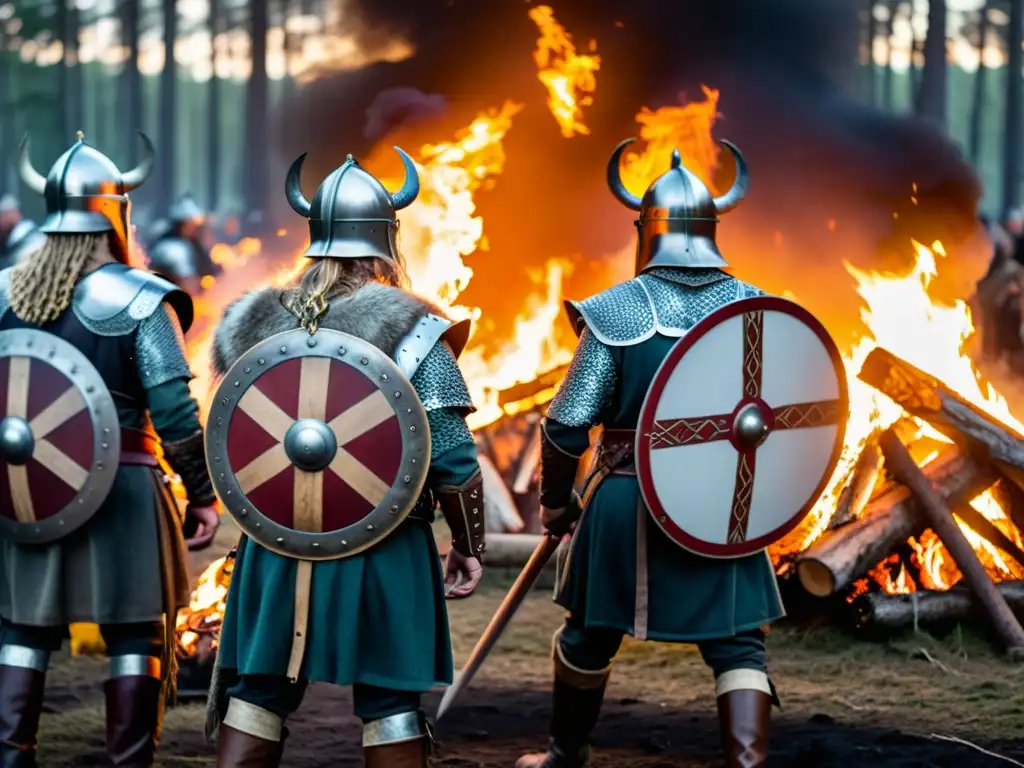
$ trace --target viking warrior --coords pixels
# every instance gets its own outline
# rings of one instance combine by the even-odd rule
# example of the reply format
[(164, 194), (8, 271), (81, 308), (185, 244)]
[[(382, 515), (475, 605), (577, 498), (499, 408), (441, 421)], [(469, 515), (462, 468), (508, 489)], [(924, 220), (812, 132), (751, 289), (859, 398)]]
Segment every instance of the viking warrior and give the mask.
[(206, 216), (190, 194), (185, 194), (172, 205), (167, 218), (155, 225), (147, 252), (150, 269), (172, 281), (191, 295), (195, 295), (201, 290), (203, 277), (219, 275), (220, 270), (211, 258), (210, 252), (204, 241)]
[[(350, 156), (322, 182), (310, 203), (298, 186), (304, 155), (293, 163), (286, 182), (287, 200), (309, 223), (308, 266), (292, 287), (255, 290), (228, 307), (214, 337), (213, 366), (223, 377), (210, 416), (207, 451), (218, 494), (246, 534), (238, 547), (222, 631), (207, 732), (219, 726), (218, 766), (279, 766), (284, 749), (284, 721), (297, 710), (309, 680), (352, 686), (355, 713), (364, 723), (362, 744), (367, 765), (376, 768), (425, 767), (429, 736), (420, 704), (421, 693), (452, 682), (453, 668), (444, 597), (470, 596), (480, 579), (484, 537), (483, 488), (474, 441), (464, 419), (474, 408), (456, 361), (468, 338), (469, 322), (451, 323), (438, 309), (404, 290), (396, 211), (412, 203), (420, 190), (416, 166), (400, 149), (406, 175), (403, 187), (392, 195)], [(443, 573), (431, 526), (438, 503), (453, 535)]]
[(17, 263), (24, 255), (40, 245), (44, 237), (34, 222), (23, 217), (20, 208), (19, 202), (13, 195), (7, 194), (0, 198), (0, 269), (5, 269)]
[[(700, 390), (714, 387), (711, 356), (690, 387), (652, 387), (670, 352), (704, 316), (733, 302), (763, 295), (762, 291), (729, 275), (715, 239), (718, 217), (736, 207), (748, 191), (748, 171), (740, 152), (723, 141), (735, 160), (738, 174), (731, 189), (718, 198), (673, 153), (671, 169), (653, 183), (641, 199), (625, 189), (618, 164), (628, 140), (614, 152), (607, 171), (610, 188), (620, 202), (639, 213), (636, 277), (581, 302), (567, 302), (567, 311), (580, 338), (572, 364), (543, 422), (541, 500), (543, 521), (554, 541), (576, 524), (555, 597), (569, 614), (553, 640), (553, 711), (548, 752), (520, 757), (516, 768), (578, 768), (588, 764), (590, 735), (597, 722), (613, 660), (625, 634), (641, 640), (696, 644), (714, 676), (722, 736), (729, 767), (764, 766), (768, 747), (770, 711), (776, 696), (767, 675), (763, 627), (784, 615), (772, 565), (763, 549), (747, 556), (715, 559), (689, 551), (667, 534), (666, 515), (652, 516), (652, 503), (638, 478), (635, 450), (642, 409), (656, 400), (669, 409), (708, 400)], [(603, 426), (596, 465), (579, 498), (573, 484), (592, 427)], [(713, 493), (693, 486), (676, 489), (674, 503), (686, 498), (706, 519), (717, 515)], [(669, 473), (697, 472), (698, 481), (714, 470), (676, 453)], [(732, 476), (718, 475), (725, 482), (734, 482), (737, 453), (724, 441), (725, 451), (732, 451)], [(737, 422), (761, 439), (756, 413), (750, 423)], [(741, 355), (728, 358), (738, 382)], [(732, 416), (711, 422), (724, 434)]]
[(60, 648), (72, 622), (98, 623), (106, 646), (110, 676), (105, 685), (107, 751), (115, 766), (151, 766), (166, 699), (174, 693), (174, 616), (189, 599), (182, 521), (167, 478), (177, 473), (190, 502), (185, 516), (197, 523), (193, 547), (208, 545), (217, 527), (216, 501), (206, 468), (201, 426), (188, 384), (192, 375), (183, 352), (182, 332), (192, 321), (191, 299), (168, 282), (128, 265), (132, 248), (128, 193), (143, 183), (153, 167), (153, 145), (142, 135), (146, 154), (139, 167), (122, 174), (110, 159), (84, 141), (81, 132), (77, 142), (61, 155), (44, 178), (29, 162), (27, 137), (22, 145), (19, 170), (25, 185), (46, 198), (45, 243), (26, 261), (0, 273), (0, 376), (5, 397), (0, 426), (0, 458), (5, 485), (0, 501), (0, 616), (3, 622), (0, 654), (0, 763), (5, 766), (34, 766), (37, 733), (49, 656)]

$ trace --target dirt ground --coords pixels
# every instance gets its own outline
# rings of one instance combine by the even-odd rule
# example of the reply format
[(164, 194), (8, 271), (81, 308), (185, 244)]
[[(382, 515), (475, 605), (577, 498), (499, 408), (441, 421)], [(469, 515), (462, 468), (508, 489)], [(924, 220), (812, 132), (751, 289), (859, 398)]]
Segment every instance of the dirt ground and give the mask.
[[(967, 628), (940, 640), (923, 635), (908, 636), (880, 645), (852, 639), (832, 630), (777, 626), (769, 634), (771, 671), (784, 707), (775, 717), (770, 766), (801, 768), (925, 768), (1024, 765), (1024, 667), (1007, 664)], [(697, 768), (720, 765), (712, 681), (694, 648), (627, 642), (617, 661), (602, 719), (595, 735), (595, 768)], [(519, 754), (544, 743), (549, 707), (550, 642), (562, 615), (545, 590), (530, 597), (473, 687), (437, 728), (438, 750), (433, 764), (450, 768), (510, 768)], [(64, 655), (55, 659), (48, 686), (39, 757), (41, 766), (104, 766), (102, 683), (105, 661)], [(293, 722), (284, 765), (297, 768), (361, 765), (359, 723), (352, 718), (348, 691), (315, 684)], [(213, 765), (213, 747), (203, 742), (203, 703), (180, 705), (168, 713), (157, 765), (176, 768)], [(457, 664), (464, 660), (509, 585), (493, 578), (473, 599), (449, 604)], [(432, 693), (425, 702), (432, 714), (439, 697)], [(204, 556), (193, 562), (198, 572), (212, 557)]]

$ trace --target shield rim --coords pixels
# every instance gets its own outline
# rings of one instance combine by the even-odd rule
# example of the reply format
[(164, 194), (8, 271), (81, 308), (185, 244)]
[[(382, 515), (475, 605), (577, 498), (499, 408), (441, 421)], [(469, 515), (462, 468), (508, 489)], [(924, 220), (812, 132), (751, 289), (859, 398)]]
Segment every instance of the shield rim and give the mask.
[[(634, 445), (636, 472), (641, 495), (649, 512), (661, 530), (675, 543), (694, 554), (715, 559), (734, 559), (751, 555), (764, 550), (790, 533), (807, 517), (830, 482), (842, 453), (849, 416), (849, 400), (847, 372), (837, 345), (822, 323), (804, 307), (790, 300), (772, 296), (759, 296), (733, 301), (708, 314), (694, 325), (672, 348), (659, 367), (644, 399), (640, 414)], [(715, 544), (693, 537), (677, 525), (664, 510), (655, 488), (650, 466), (646, 436), (652, 428), (657, 403), (671, 375), (684, 355), (713, 328), (732, 318), (752, 311), (772, 311), (790, 315), (803, 323), (818, 337), (831, 359), (839, 387), (838, 399), (846, 416), (838, 421), (831, 454), (822, 477), (808, 500), (786, 523), (759, 537), (736, 544)]]
[[(312, 335), (300, 328), (270, 336), (248, 350), (227, 371), (214, 394), (207, 420), (205, 437), (207, 466), (217, 496), (245, 534), (262, 546), (280, 555), (299, 560), (320, 561), (346, 558), (363, 552), (386, 538), (409, 516), (425, 487), (430, 461), (431, 441), (426, 412), (417, 394), (396, 363), (377, 347), (353, 335), (330, 329), (319, 329)], [(373, 511), (356, 523), (334, 531), (317, 533), (290, 529), (266, 517), (242, 492), (233, 471), (223, 471), (232, 416), (241, 398), (262, 373), (280, 363), (309, 356), (326, 357), (365, 374), (381, 392), (380, 377), (386, 374), (390, 393), (399, 392), (406, 409), (394, 408), (404, 442), (398, 473), (403, 486), (392, 485), (387, 495)], [(360, 365), (349, 362), (358, 356)]]
[[(93, 430), (93, 461), (86, 482), (73, 499), (60, 511), (42, 521), (23, 523), (0, 516), (0, 536), (22, 544), (48, 544), (64, 538), (80, 528), (92, 518), (109, 496), (120, 465), (121, 427), (112, 394), (99, 372), (88, 358), (69, 342), (53, 334), (35, 329), (19, 328), (0, 331), (0, 358), (25, 357), (41, 362), (55, 369), (70, 381), (83, 397)], [(0, 462), (5, 472), (7, 464)]]

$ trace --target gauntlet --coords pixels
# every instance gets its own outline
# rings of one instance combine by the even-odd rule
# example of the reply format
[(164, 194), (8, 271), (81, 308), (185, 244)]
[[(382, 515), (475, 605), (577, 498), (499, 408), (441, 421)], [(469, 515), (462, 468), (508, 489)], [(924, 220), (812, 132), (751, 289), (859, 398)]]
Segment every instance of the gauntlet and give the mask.
[(448, 486), (436, 488), (434, 492), (438, 500), (441, 511), (451, 530), (453, 548), (462, 555), (480, 559), (485, 549), (485, 532), (483, 482), (479, 469), (467, 482), (458, 487)]
[(217, 501), (214, 493), (206, 462), (203, 434), (201, 430), (182, 440), (163, 443), (164, 456), (170, 466), (180, 477), (188, 497), (189, 505), (198, 507), (211, 506)]

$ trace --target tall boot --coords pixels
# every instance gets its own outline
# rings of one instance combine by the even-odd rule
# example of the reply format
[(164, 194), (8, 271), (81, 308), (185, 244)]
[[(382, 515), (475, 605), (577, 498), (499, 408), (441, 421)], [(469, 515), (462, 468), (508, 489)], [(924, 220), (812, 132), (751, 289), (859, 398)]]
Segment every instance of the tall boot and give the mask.
[(728, 768), (762, 768), (766, 765), (770, 732), (771, 709), (775, 699), (767, 676), (762, 672), (754, 670), (732, 670), (721, 675), (717, 682), (717, 705), (719, 714), (721, 738)]
[(426, 768), (430, 742), (429, 732), (422, 712), (407, 712), (364, 723), (363, 740), (365, 768)]
[(0, 648), (0, 768), (36, 768), (36, 741), (43, 702), (45, 676), (50, 653), (22, 646), (6, 645)]
[(153, 764), (163, 704), (162, 700), (163, 690), (160, 659), (149, 655), (131, 654), (110, 657), (110, 678), (105, 682), (107, 753), (114, 767), (145, 768)]
[(600, 670), (585, 670), (571, 665), (565, 658), (556, 632), (553, 651), (554, 665), (554, 675), (551, 728), (549, 747), (547, 753), (535, 753), (522, 756), (515, 764), (515, 768), (584, 768), (589, 764), (590, 752), (589, 745), (591, 734), (598, 719), (611, 667)]
[(281, 764), (287, 732), (280, 717), (269, 711), (240, 699), (232, 698), (219, 732), (217, 759), (217, 768), (278, 768)]

